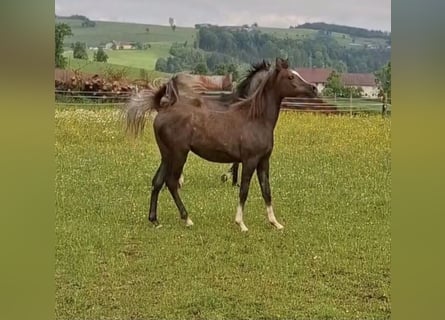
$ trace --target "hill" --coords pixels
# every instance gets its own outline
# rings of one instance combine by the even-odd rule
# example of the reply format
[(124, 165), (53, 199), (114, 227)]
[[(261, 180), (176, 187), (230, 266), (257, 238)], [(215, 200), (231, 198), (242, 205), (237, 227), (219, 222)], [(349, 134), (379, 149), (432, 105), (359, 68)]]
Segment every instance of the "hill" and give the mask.
[(390, 39), (390, 33), (377, 30), (370, 30), (362, 28), (332, 24), (329, 24), (321, 22), (317, 22), (315, 23), (306, 23), (299, 25), (294, 28), (299, 29), (303, 29), (320, 30), (340, 33), (347, 34), (354, 37), (371, 38), (380, 38), (386, 40)]
[(65, 44), (68, 48), (72, 43), (78, 42), (84, 42), (89, 46), (97, 46), (114, 40), (119, 41), (123, 41), (147, 43), (161, 43), (184, 42), (193, 43), (196, 35), (196, 29), (187, 27), (177, 27), (174, 32), (170, 26), (164, 26), (145, 24), (114, 22), (96, 21), (95, 27), (82, 27), (83, 20), (78, 19), (60, 18), (56, 18), (56, 22), (65, 23), (70, 26), (74, 35), (65, 39)]
[[(62, 22), (67, 24), (72, 28), (73, 36), (64, 38), (65, 56), (72, 56), (70, 45), (78, 41), (86, 43), (88, 47), (96, 47), (112, 41), (138, 42), (142, 44), (149, 44), (150, 48), (146, 50), (106, 50), (109, 57), (108, 62), (115, 66), (125, 66), (138, 69), (154, 70), (157, 59), (170, 57), (170, 48), (173, 43), (180, 43), (189, 48), (193, 47), (198, 37), (198, 29), (190, 27), (176, 27), (175, 31), (169, 26), (134, 23), (95, 21), (90, 25), (85, 25), (85, 21), (89, 21), (87, 17), (79, 16), (56, 17), (56, 22)], [(378, 34), (374, 37), (370, 37), (375, 33), (364, 33), (365, 29), (325, 24), (306, 24), (301, 26), (286, 29), (282, 28), (256, 27), (261, 33), (269, 35), (286, 43), (286, 39), (296, 41), (314, 39), (319, 43), (328, 46), (328, 42), (337, 44), (344, 49), (377, 49), (386, 48), (388, 39)], [(322, 34), (328, 35), (327, 40), (319, 40)], [(314, 51), (314, 66), (316, 66), (316, 52)], [(284, 51), (294, 52), (293, 48), (289, 48)], [(230, 56), (235, 57), (232, 53), (224, 52)], [(338, 31), (351, 32), (352, 34), (343, 33)], [(250, 62), (244, 58), (239, 61)], [(92, 57), (91, 50), (88, 55)], [(326, 62), (320, 62), (323, 66)], [(301, 57), (296, 60), (302, 61)], [(361, 65), (360, 70), (365, 68)], [(136, 70), (133, 74), (140, 72)], [(215, 53), (222, 53), (220, 50)], [(359, 37), (360, 32), (363, 37)]]

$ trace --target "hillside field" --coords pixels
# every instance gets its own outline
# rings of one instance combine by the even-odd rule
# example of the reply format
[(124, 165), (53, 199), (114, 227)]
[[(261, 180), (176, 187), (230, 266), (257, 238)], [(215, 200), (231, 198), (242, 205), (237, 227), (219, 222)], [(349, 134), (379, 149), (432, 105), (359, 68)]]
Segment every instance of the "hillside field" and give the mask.
[[(154, 70), (156, 60), (161, 57), (168, 57), (171, 44), (175, 42), (187, 43), (188, 45), (192, 45), (196, 39), (197, 31), (194, 27), (177, 27), (174, 32), (170, 26), (166, 26), (132, 23), (112, 22), (96, 21), (96, 26), (92, 28), (81, 27), (82, 21), (63, 18), (57, 18), (55, 22), (64, 22), (71, 26), (74, 35), (65, 38), (66, 56), (72, 55), (70, 45), (78, 41), (86, 43), (88, 47), (96, 47), (100, 45), (114, 40), (132, 42), (149, 43), (151, 48), (144, 50), (108, 50), (107, 53), (110, 58), (108, 63), (117, 65)], [(260, 25), (259, 30), (281, 38), (297, 38), (301, 39), (315, 36), (318, 31), (309, 29), (292, 29), (261, 27)], [(355, 44), (352, 44), (352, 39), (349, 35), (338, 33), (333, 33), (333, 37), (341, 44), (346, 47), (351, 46), (356, 48), (365, 44), (378, 46), (385, 43), (383, 39), (355, 38)], [(92, 52), (90, 52), (90, 59), (92, 59)]]

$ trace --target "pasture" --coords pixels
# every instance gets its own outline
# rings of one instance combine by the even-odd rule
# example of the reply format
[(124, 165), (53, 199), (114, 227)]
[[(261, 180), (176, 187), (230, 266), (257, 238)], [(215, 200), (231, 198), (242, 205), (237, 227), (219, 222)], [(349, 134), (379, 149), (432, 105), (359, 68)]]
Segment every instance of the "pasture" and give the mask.
[[(75, 59), (71, 58), (72, 56), (72, 51), (64, 55), (70, 58), (67, 61), (67, 70), (78, 70), (83, 73), (106, 75), (108, 70), (111, 70), (115, 73), (125, 72), (125, 78), (132, 79), (139, 79), (146, 77), (151, 80), (161, 77), (165, 77), (169, 76), (169, 74), (152, 69), (148, 69), (135, 67), (131, 67), (123, 65), (108, 63), (92, 61), (91, 60), (87, 61), (82, 59)], [(92, 52), (88, 54), (92, 57)], [(143, 76), (142, 72), (144, 73), (144, 77)]]
[(195, 224), (191, 229), (184, 226), (168, 191), (163, 189), (159, 198), (159, 218), (163, 228), (155, 229), (147, 220), (148, 199), (152, 177), (159, 163), (159, 153), (149, 123), (142, 139), (132, 140), (123, 134), (118, 111), (111, 108), (90, 110), (82, 107), (57, 107), (55, 113), (56, 211), (56, 262), (55, 271), (56, 293), (55, 315), (57, 319), (354, 319), (389, 319), (391, 314), (390, 277), (390, 213), (391, 151), (390, 147), (391, 119), (368, 115), (352, 117), (282, 112), (275, 133), (275, 148), (271, 160), (271, 183), (273, 203), (277, 219), (286, 227), (279, 232), (267, 223), (265, 208), (257, 180), (253, 178), (245, 212), (245, 221), (250, 231), (242, 233), (234, 222), (235, 212), (238, 201), (238, 189), (220, 182), (220, 176), (230, 166), (207, 162), (191, 154), (184, 170), (185, 180), (181, 195)]
[[(68, 48), (71, 43), (79, 41), (84, 42), (89, 46), (97, 46), (103, 43), (110, 42), (114, 40), (119, 41), (131, 41), (144, 43), (169, 42), (183, 42), (188, 41), (191, 45), (195, 37), (196, 30), (191, 27), (177, 27), (174, 32), (170, 26), (118, 22), (96, 21), (96, 26), (93, 28), (85, 28), (81, 26), (82, 21), (78, 20), (58, 18), (55, 22), (67, 23), (72, 29), (74, 35), (66, 38), (64, 43)], [(147, 27), (150, 30), (147, 32)], [(166, 24), (168, 23), (166, 17)]]
[[(152, 47), (145, 50), (104, 50), (108, 56), (107, 64), (111, 64), (130, 67), (135, 68), (142, 68), (148, 70), (154, 70), (156, 62), (159, 57), (168, 57), (171, 44), (169, 43), (155, 43), (150, 45)], [(73, 50), (68, 50), (64, 52), (64, 56), (68, 57), (73, 60)], [(94, 54), (94, 50), (87, 50), (89, 60), (93, 60)]]

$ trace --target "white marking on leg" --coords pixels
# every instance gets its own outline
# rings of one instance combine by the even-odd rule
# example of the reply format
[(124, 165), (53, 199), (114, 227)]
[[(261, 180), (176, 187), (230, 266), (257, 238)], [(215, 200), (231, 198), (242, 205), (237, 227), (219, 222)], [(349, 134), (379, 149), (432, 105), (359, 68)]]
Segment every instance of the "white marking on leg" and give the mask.
[(184, 177), (182, 173), (179, 179), (179, 188), (183, 188), (182, 187), (184, 183)]
[(273, 225), (279, 230), (284, 228), (276, 219), (275, 215), (274, 214), (273, 208), (270, 204), (270, 206), (267, 206), (267, 213), (269, 222)]
[(248, 229), (245, 225), (243, 221), (243, 209), (241, 205), (238, 205), (236, 214), (235, 221), (240, 227), (242, 232), (248, 231)]
[(186, 220), (186, 225), (187, 227), (192, 226), (193, 226), (193, 222), (192, 221), (188, 216)]

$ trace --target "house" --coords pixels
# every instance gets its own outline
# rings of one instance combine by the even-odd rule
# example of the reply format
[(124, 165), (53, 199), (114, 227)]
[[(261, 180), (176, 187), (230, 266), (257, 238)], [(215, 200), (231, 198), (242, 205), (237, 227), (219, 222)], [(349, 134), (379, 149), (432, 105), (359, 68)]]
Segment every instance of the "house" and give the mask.
[(113, 40), (112, 43), (113, 43), (112, 48), (115, 50), (128, 50), (135, 49), (135, 43), (131, 42), (117, 41)]
[[(374, 74), (370, 73), (343, 73), (339, 75), (344, 86), (349, 87), (361, 87), (363, 90), (363, 95), (368, 97), (377, 98), (379, 90), (375, 82), (375, 78)], [(327, 80), (330, 75), (334, 70), (329, 68), (297, 68), (296, 71), (307, 81), (312, 83), (316, 85), (319, 92), (321, 92), (325, 87)]]
[(379, 90), (376, 84), (376, 78), (374, 74), (370, 73), (345, 73), (341, 75), (341, 79), (344, 86), (349, 87), (361, 87), (363, 90), (363, 96), (374, 98), (378, 97)]

